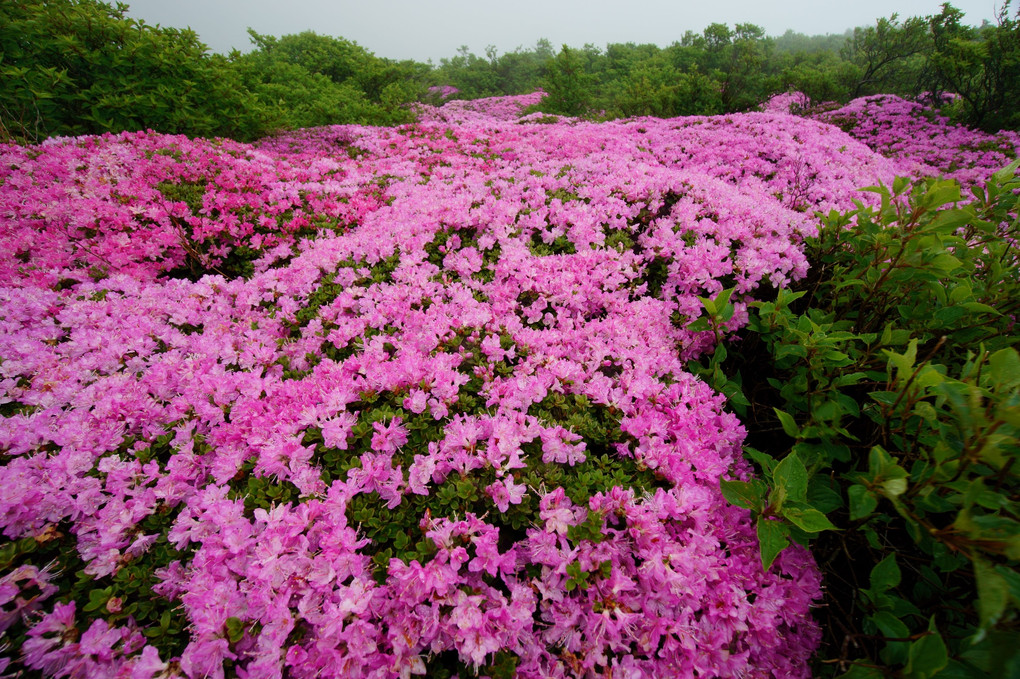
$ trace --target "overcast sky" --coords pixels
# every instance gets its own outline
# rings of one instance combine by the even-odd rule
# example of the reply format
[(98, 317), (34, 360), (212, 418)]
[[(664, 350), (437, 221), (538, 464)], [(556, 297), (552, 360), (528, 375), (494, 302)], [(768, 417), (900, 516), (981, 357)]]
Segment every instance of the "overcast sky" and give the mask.
[[(465, 45), (481, 56), (487, 45), (494, 45), (500, 53), (533, 46), (539, 38), (548, 38), (557, 49), (562, 44), (578, 47), (588, 43), (601, 47), (614, 42), (654, 43), (664, 47), (681, 37), (686, 30), (699, 32), (710, 23), (754, 23), (771, 35), (780, 35), (788, 29), (807, 34), (841, 33), (855, 26), (873, 24), (876, 19), (897, 12), (901, 18), (939, 13), (942, 0), (782, 0), (774, 3), (761, 0), (631, 0), (627, 2), (599, 0), (355, 0), (128, 0), (129, 15), (161, 26), (193, 29), (214, 52), (226, 53), (235, 48), (247, 51), (251, 46), (246, 30), (249, 26), (259, 33), (278, 36), (310, 30), (355, 41), (381, 57), (439, 62), (441, 58), (454, 56), (459, 46)], [(951, 4), (964, 12), (968, 24), (979, 25), (983, 19), (993, 20), (1002, 0), (956, 0)]]

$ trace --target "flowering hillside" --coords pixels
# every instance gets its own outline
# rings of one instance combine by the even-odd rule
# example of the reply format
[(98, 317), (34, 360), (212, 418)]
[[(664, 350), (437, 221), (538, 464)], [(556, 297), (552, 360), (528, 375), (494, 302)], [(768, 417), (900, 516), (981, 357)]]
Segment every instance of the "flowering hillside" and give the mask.
[(720, 479), (748, 480), (751, 470), (740, 454), (745, 430), (721, 397), (684, 366), (716, 344), (716, 332), (689, 328), (707, 299), (733, 290), (725, 333), (740, 328), (759, 286), (777, 286), (806, 274), (802, 242), (817, 231), (813, 211), (851, 208), (862, 187), (917, 168), (915, 159), (887, 158), (834, 126), (783, 113), (591, 123), (523, 113), (533, 95), (423, 108), (421, 123), (397, 128), (342, 126), (299, 131), (252, 145), (145, 133), (52, 139), (36, 147), (0, 146), (0, 449), (0, 527), (1, 672), (23, 667), (47, 676), (328, 677), (490, 676), (495, 677), (803, 677), (820, 635), (809, 609), (820, 596), (820, 575), (807, 549), (790, 546), (764, 573), (750, 513), (723, 500)]
[(941, 176), (954, 179), (968, 187), (983, 183), (993, 173), (1012, 161), (1020, 148), (1020, 134), (1009, 129), (992, 134), (953, 124), (948, 118), (921, 103), (906, 100), (894, 95), (879, 95), (856, 98), (844, 106), (829, 103), (812, 108), (807, 97), (798, 91), (774, 96), (762, 105), (763, 110), (773, 113), (794, 113), (837, 126), (881, 155), (899, 161), (901, 173), (912, 176)]

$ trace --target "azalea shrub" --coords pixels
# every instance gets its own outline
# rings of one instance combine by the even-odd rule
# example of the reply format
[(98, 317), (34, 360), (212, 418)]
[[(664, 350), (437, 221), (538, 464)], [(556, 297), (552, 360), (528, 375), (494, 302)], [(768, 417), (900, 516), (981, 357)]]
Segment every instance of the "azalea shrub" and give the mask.
[(850, 677), (879, 677), (895, 671), (908, 676), (1008, 676), (1017, 668), (1020, 544), (1020, 515), (1016, 502), (1020, 478), (1013, 466), (1020, 446), (1020, 360), (1015, 322), (1020, 278), (1015, 251), (1019, 180), (1016, 161), (965, 201), (954, 180), (898, 181), (891, 187), (874, 187), (882, 205), (829, 214), (807, 251), (814, 267), (808, 278), (753, 305), (747, 333), (722, 361), (719, 379), (740, 381), (742, 410), (750, 431), (746, 452), (759, 465), (762, 479), (721, 482), (726, 496), (756, 514), (765, 564), (791, 541), (811, 543), (813, 552), (827, 567), (824, 625), (831, 669)]
[(836, 125), (883, 156), (898, 159), (903, 163), (904, 175), (914, 177), (941, 177), (958, 180), (965, 189), (982, 184), (995, 172), (1010, 163), (1016, 156), (1020, 141), (1020, 134), (1011, 130), (1003, 130), (993, 134), (970, 129), (953, 123), (938, 111), (918, 101), (909, 101), (893, 95), (875, 95), (855, 99), (843, 106), (822, 105), (814, 109), (802, 106), (799, 110), (809, 117)]
[(0, 146), (0, 359), (0, 527), (0, 628), (5, 646), (0, 671), (51, 676), (579, 677), (736, 676), (806, 677), (823, 632), (810, 610), (821, 602), (821, 572), (806, 547), (794, 543), (772, 553), (760, 537), (786, 528), (792, 514), (769, 515), (727, 499), (734, 484), (757, 484), (722, 356), (763, 300), (810, 274), (806, 248), (820, 232), (816, 214), (883, 208), (884, 202), (856, 187), (893, 182), (905, 167), (828, 124), (782, 113), (592, 123), (526, 112), (540, 94), (419, 108), (420, 123), (400, 127), (332, 126), (274, 136), (252, 144), (143, 133), (53, 139), (34, 146)]
[[(739, 340), (722, 345), (694, 369), (727, 393), (749, 430), (747, 454), (756, 463), (761, 479), (721, 482), (728, 498), (757, 515), (764, 562), (795, 540), (807, 544), (826, 569), (821, 676), (1012, 676), (1020, 665), (1018, 620), (1020, 531), (1015, 464), (1019, 431), (1020, 365), (1016, 319), (1020, 262), (1016, 255), (1019, 176), (1015, 133), (988, 134), (954, 126), (924, 106), (889, 96), (861, 98), (838, 110), (811, 110), (795, 92), (769, 101), (768, 110), (793, 107), (807, 115), (831, 120), (879, 152), (913, 167), (912, 176), (867, 189), (879, 202), (819, 215), (821, 229), (807, 244), (810, 275), (751, 304), (749, 323)], [(722, 312), (708, 301), (704, 325)]]

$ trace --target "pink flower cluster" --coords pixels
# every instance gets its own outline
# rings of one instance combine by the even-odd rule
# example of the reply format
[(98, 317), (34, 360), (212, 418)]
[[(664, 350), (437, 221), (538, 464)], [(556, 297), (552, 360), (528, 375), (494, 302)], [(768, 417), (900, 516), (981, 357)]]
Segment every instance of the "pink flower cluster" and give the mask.
[[(117, 598), (96, 612), (57, 593), (45, 564), (26, 563), (0, 576), (0, 634), (23, 625), (28, 639), (7, 658), (48, 676), (223, 677), (227, 665), (242, 677), (411, 677), (452, 654), (474, 673), (510, 655), (518, 677), (804, 677), (820, 634), (809, 612), (820, 591), (819, 574), (806, 550), (790, 547), (765, 574), (748, 512), (727, 504), (718, 489), (721, 477), (748, 478), (740, 447), (745, 432), (719, 395), (685, 370), (685, 361), (711, 346), (714, 338), (684, 327), (701, 313), (699, 297), (733, 286), (737, 308), (729, 329), (740, 327), (756, 287), (805, 275), (801, 241), (814, 232), (811, 210), (851, 207), (858, 186), (891, 181), (898, 166), (832, 126), (785, 114), (758, 113), (712, 118), (532, 124), (519, 115), (538, 95), (451, 103), (402, 128), (332, 127), (275, 137), (255, 146), (144, 133), (53, 140), (38, 147), (0, 146), (0, 527), (7, 539), (45, 542), (65, 533), (97, 589), (165, 544), (180, 555), (158, 571), (153, 595), (184, 611), (188, 641), (178, 657), (162, 654)], [(570, 398), (612, 415), (613, 454), (658, 477), (656, 489), (608, 488), (577, 504), (561, 488), (525, 484), (523, 471), (539, 463), (575, 470), (592, 455), (593, 441), (540, 413), (550, 398)], [(350, 508), (373, 498), (393, 513), (483, 476), (479, 511), (417, 517), (415, 530), (434, 547), (432, 558), (373, 562), (374, 546)], [(249, 479), (296, 489), (296, 499), (253, 509), (236, 489)], [(498, 519), (530, 500), (538, 513), (513, 539)], [(391, 416), (364, 420), (376, 398), (392, 405)], [(243, 277), (230, 268), (243, 259), (250, 268)], [(327, 458), (352, 462), (340, 472)]]
[(458, 88), (450, 85), (444, 85), (440, 86), (433, 86), (428, 88), (428, 95), (442, 99), (447, 99), (460, 91)]
[[(518, 120), (527, 108), (540, 102), (545, 96), (544, 91), (538, 90), (533, 93), (525, 95), (494, 97), (472, 100), (451, 100), (438, 107), (422, 104), (416, 106), (415, 111), (421, 122), (460, 124), (473, 122), (488, 123), (499, 121), (508, 122)], [(449, 96), (458, 91), (454, 88), (450, 88)]]
[(810, 101), (805, 93), (797, 91), (792, 91), (774, 95), (760, 106), (760, 110), (771, 113), (793, 113), (797, 114), (809, 107)]
[(825, 111), (812, 117), (818, 120), (838, 125), (856, 139), (886, 157), (898, 160), (902, 164), (903, 174), (914, 176), (942, 176), (955, 179), (965, 186), (975, 186), (1012, 161), (1020, 150), (1020, 134), (1010, 130), (992, 134), (954, 124), (924, 103), (912, 102), (893, 95), (876, 95), (856, 99), (842, 107)]

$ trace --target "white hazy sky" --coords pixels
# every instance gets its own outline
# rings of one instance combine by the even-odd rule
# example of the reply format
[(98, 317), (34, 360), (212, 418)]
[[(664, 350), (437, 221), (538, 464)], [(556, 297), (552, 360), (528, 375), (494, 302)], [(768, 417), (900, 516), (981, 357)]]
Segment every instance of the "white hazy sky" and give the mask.
[[(600, 47), (613, 42), (655, 43), (663, 47), (680, 38), (686, 30), (699, 32), (710, 23), (754, 23), (771, 35), (780, 35), (788, 29), (807, 34), (841, 33), (850, 27), (873, 24), (877, 18), (897, 13), (902, 18), (939, 13), (942, 0), (782, 0), (774, 3), (757, 0), (631, 0), (627, 2), (603, 0), (355, 0), (128, 0), (129, 15), (163, 27), (192, 28), (213, 51), (227, 54), (233, 47), (246, 52), (251, 46), (246, 30), (249, 26), (261, 34), (280, 36), (308, 30), (353, 40), (380, 56), (395, 59), (434, 60), (455, 56), (458, 46), (465, 45), (481, 56), (487, 45), (494, 45), (500, 53), (533, 46), (538, 38), (548, 38), (556, 49), (562, 44), (578, 47), (588, 42)], [(1003, 0), (956, 0), (951, 4), (964, 12), (967, 24), (978, 25), (984, 20), (994, 20)]]

